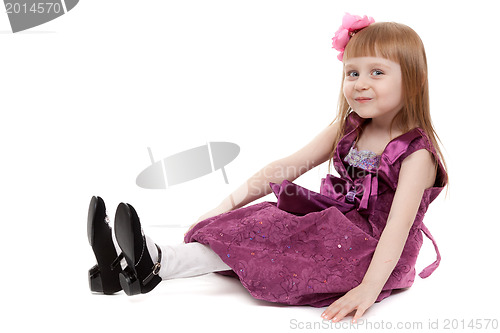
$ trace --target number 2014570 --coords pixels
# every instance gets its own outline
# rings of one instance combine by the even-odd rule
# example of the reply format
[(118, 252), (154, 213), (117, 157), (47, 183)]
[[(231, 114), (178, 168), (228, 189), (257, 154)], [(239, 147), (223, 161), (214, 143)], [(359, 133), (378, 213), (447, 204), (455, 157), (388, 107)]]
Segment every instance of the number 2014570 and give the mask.
[(7, 14), (29, 14), (27, 13), (38, 14), (59, 13), (63, 10), (60, 3), (53, 3), (49, 2), (45, 3), (34, 3), (30, 5), (25, 3), (19, 3), (13, 2), (15, 3), (5, 3), (6, 11)]

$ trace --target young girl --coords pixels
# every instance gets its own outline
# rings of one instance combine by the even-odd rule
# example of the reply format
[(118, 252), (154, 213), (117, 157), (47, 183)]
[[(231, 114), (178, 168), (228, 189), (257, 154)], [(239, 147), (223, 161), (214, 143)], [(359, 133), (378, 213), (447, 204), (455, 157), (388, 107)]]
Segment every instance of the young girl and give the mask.
[[(338, 58), (343, 61), (344, 74), (337, 118), (303, 148), (292, 155), (268, 164), (227, 198), (216, 208), (202, 217), (185, 235), (184, 243), (177, 246), (158, 246), (148, 237), (143, 235), (138, 215), (130, 204), (121, 203), (115, 212), (115, 243), (108, 223), (102, 198), (92, 197), (88, 219), (88, 236), (98, 262), (89, 272), (90, 290), (110, 294), (122, 289), (129, 295), (149, 292), (163, 280), (217, 272), (235, 275), (254, 298), (293, 305), (328, 306), (321, 316), (325, 319), (338, 321), (355, 310), (353, 321), (357, 321), (372, 304), (389, 296), (393, 290), (410, 287), (414, 281), (416, 259), (423, 240), (422, 232), (433, 241), (438, 259), (419, 274), (424, 279), (439, 266), (440, 258), (435, 242), (422, 221), (429, 204), (435, 199), (447, 183), (447, 176), (430, 117), (426, 58), (423, 45), (417, 34), (407, 26), (395, 23), (374, 23), (372, 18), (346, 15), (332, 45), (341, 52)], [(292, 183), (299, 175), (328, 160), (332, 162), (340, 177), (329, 174), (323, 179), (319, 194)], [(265, 202), (242, 207), (273, 191), (278, 202)], [(127, 265), (122, 269), (120, 262), (124, 257)]]

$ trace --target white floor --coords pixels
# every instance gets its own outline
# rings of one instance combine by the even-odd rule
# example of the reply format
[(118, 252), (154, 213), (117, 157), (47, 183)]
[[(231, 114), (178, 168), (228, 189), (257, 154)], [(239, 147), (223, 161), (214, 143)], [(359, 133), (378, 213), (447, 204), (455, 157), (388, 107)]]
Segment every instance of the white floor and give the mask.
[[(368, 331), (399, 328), (411, 332), (415, 331), (432, 332), (436, 326), (443, 330), (447, 325), (468, 325), (470, 320), (499, 318), (492, 299), (498, 299), (498, 288), (487, 295), (483, 294), (486, 290), (475, 284), (469, 273), (462, 275), (459, 267), (454, 267), (449, 258), (449, 251), (443, 249), (445, 259), (434, 275), (425, 280), (418, 278), (412, 288), (394, 295), (370, 308), (358, 326), (350, 326), (350, 317), (335, 325), (321, 320), (320, 315), (323, 309), (304, 306), (294, 307), (254, 300), (236, 279), (213, 274), (192, 278), (165, 281), (149, 294), (130, 297), (121, 292), (111, 296), (90, 293), (87, 282), (87, 269), (94, 264), (94, 259), (85, 237), (83, 228), (78, 226), (80, 236), (64, 241), (55, 237), (51, 239), (53, 252), (47, 254), (47, 247), (37, 252), (35, 247), (27, 251), (21, 250), (22, 260), (11, 261), (12, 272), (9, 278), (4, 274), (3, 303), (8, 305), (7, 316), (1, 321), (16, 325), (22, 331), (44, 327), (53, 332), (75, 331), (80, 332), (96, 331), (103, 332), (112, 330), (128, 332), (161, 331), (197, 332), (207, 330), (255, 332), (327, 331), (333, 327), (345, 331)], [(184, 228), (153, 227), (145, 225), (145, 231), (159, 243), (176, 243), (182, 236)], [(426, 242), (422, 255), (428, 264), (433, 256), (432, 244)], [(58, 253), (61, 245), (67, 249), (67, 253)], [(61, 229), (62, 233), (74, 234), (73, 231)], [(419, 258), (419, 267), (424, 266)], [(484, 274), (493, 272), (485, 269)]]
[[(130, 297), (121, 292), (111, 296), (92, 294), (88, 289), (87, 270), (96, 263), (86, 235), (86, 221), (89, 196), (84, 193), (74, 193), (70, 195), (51, 193), (44, 188), (24, 192), (24, 200), (2, 199), (6, 204), (1, 244), (3, 266), (0, 281), (2, 287), (1, 300), (5, 307), (0, 326), (16, 327), (18, 331), (33, 331), (42, 328), (55, 332), (123, 331), (130, 332), (154, 330), (196, 332), (207, 330), (254, 332), (271, 332), (320, 331), (331, 329), (330, 324), (322, 321), (320, 315), (323, 309), (304, 306), (296, 307), (279, 305), (253, 299), (236, 279), (213, 274), (193, 278), (165, 281), (149, 294)], [(438, 242), (443, 259), (437, 270), (427, 279), (418, 278), (410, 289), (391, 296), (368, 309), (359, 327), (349, 327), (349, 317), (341, 323), (343, 331), (360, 331), (403, 326), (405, 331), (435, 332), (434, 325), (441, 329), (459, 326), (465, 328), (453, 331), (470, 331), (469, 323), (479, 320), (499, 320), (497, 302), (500, 297), (497, 281), (498, 229), (487, 214), (477, 215), (460, 209), (463, 204), (459, 199), (438, 200), (426, 216), (426, 223)], [(130, 201), (138, 211), (145, 231), (159, 244), (181, 243), (186, 227), (171, 227), (151, 222), (151, 216), (162, 216), (162, 207), (147, 202), (147, 194)], [(431, 243), (426, 238), (417, 263), (418, 271), (435, 260), (435, 253)], [(104, 195), (111, 219), (120, 193), (114, 192)], [(84, 192), (89, 192), (89, 186), (81, 183)], [(450, 223), (456, 227), (453, 232), (448, 232)]]

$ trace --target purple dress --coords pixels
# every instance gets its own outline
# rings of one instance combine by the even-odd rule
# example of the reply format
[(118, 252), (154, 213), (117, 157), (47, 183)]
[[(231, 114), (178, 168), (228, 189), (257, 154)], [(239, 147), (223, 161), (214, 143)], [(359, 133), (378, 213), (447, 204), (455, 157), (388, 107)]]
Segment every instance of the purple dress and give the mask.
[[(322, 180), (320, 193), (311, 191), (285, 180), (280, 184), (269, 183), (277, 197), (277, 202), (264, 202), (234, 210), (202, 221), (185, 235), (185, 242), (199, 242), (210, 246), (232, 270), (226, 273), (236, 274), (245, 288), (257, 299), (293, 305), (328, 306), (348, 291), (360, 284), (367, 270), (382, 232), (385, 226), (395, 193), (401, 164), (408, 155), (420, 149), (427, 149), (439, 160), (430, 140), (422, 129), (415, 128), (391, 141), (376, 162), (378, 167), (360, 167), (345, 161), (353, 156), (349, 153), (358, 135), (358, 130), (365, 120), (352, 112), (348, 117), (344, 136), (339, 142), (333, 161), (340, 178), (329, 174)], [(424, 215), (429, 205), (438, 195), (446, 184), (446, 172), (439, 161), (435, 185), (424, 192), (417, 214), (400, 259), (376, 301), (379, 301), (389, 296), (394, 289), (411, 287), (415, 278), (415, 263), (425, 234), (433, 243), (438, 259), (419, 274), (423, 278), (429, 276), (439, 265), (440, 257), (435, 241), (423, 223)]]

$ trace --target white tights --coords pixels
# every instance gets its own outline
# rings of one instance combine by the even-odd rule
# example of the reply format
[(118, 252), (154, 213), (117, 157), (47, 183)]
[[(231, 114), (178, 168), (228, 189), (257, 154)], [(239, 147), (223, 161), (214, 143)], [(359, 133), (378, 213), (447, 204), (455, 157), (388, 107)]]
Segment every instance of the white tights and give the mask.
[[(159, 275), (163, 280), (197, 276), (213, 272), (232, 270), (229, 266), (223, 262), (219, 256), (209, 247), (200, 243), (183, 243), (173, 246), (160, 246), (162, 253), (161, 267)], [(157, 250), (153, 241), (146, 235), (146, 241), (147, 247), (153, 261), (156, 262), (157, 258)]]

